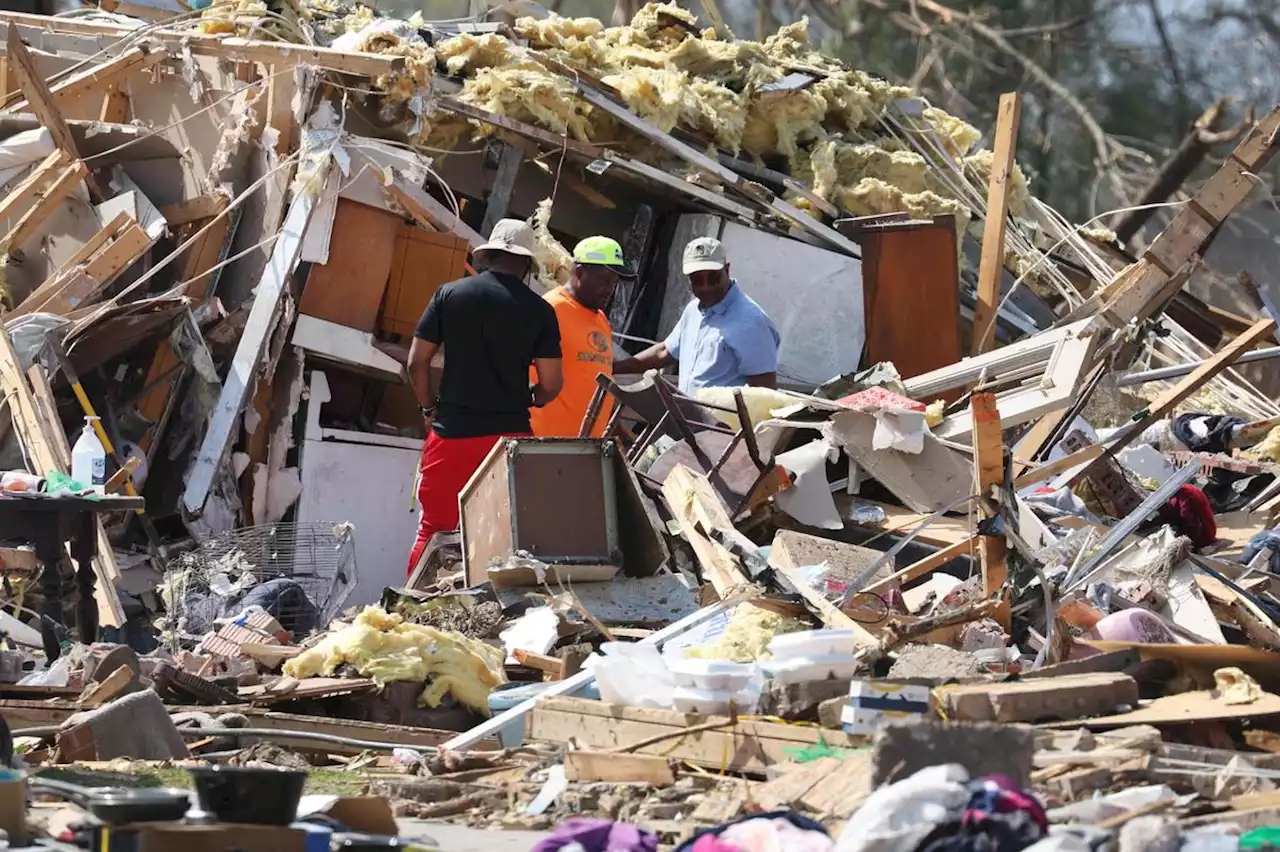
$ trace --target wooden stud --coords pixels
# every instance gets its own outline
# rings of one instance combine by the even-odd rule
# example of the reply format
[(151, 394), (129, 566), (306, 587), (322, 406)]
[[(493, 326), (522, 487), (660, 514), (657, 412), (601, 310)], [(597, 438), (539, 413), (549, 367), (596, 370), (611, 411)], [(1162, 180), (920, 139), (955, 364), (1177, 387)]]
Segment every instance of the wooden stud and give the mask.
[(54, 151), (49, 154), (21, 183), (0, 200), (0, 223), (12, 218), (19, 210), (23, 210), (36, 200), (42, 188), (59, 173), (59, 169), (66, 165), (65, 155), (60, 151)]
[(973, 555), (974, 539), (968, 538), (945, 547), (895, 572), (889, 576), (864, 589), (861, 593), (882, 595), (931, 572), (956, 558)]
[(1000, 95), (994, 141), (994, 153), (989, 183), (987, 207), (978, 280), (978, 291), (972, 327), (971, 353), (980, 354), (991, 348), (1000, 297), (1000, 285), (1004, 268), (1004, 255), (1009, 195), (1016, 166), (1015, 160), (1021, 109), (1021, 98), (1018, 92)]
[(105, 94), (99, 116), (101, 122), (119, 124), (128, 122), (131, 104), (128, 94), (123, 91), (119, 84), (110, 85)]
[[(36, 69), (32, 58), (14, 25), (10, 23), (7, 38), (7, 53), (21, 88), (40, 122), (51, 134), (55, 144), (66, 156), (69, 161), (77, 161), (81, 159), (69, 127), (63, 117), (44, 79)], [(102, 203), (106, 197), (90, 173), (87, 183), (91, 196), (95, 203)]]
[(658, 755), (622, 754), (612, 752), (576, 750), (566, 752), (564, 759), (565, 778), (570, 781), (624, 783), (642, 783), (654, 786), (668, 786), (675, 783), (675, 776), (670, 761)]
[[(973, 437), (975, 476), (980, 496), (979, 513), (986, 518), (992, 516), (986, 505), (993, 488), (1003, 487), (1005, 459), (1000, 417), (994, 393), (977, 393), (972, 396), (970, 403), (973, 414)], [(978, 547), (982, 570), (984, 599), (990, 599), (1000, 594), (1002, 600), (994, 616), (1005, 631), (1011, 630), (1009, 602), (1004, 587), (1007, 581), (1006, 540), (999, 536), (978, 536)]]
[[(117, 87), (128, 76), (151, 67), (167, 59), (170, 54), (163, 49), (149, 51), (141, 47), (135, 47), (118, 56), (63, 79), (49, 88), (49, 93), (57, 107), (64, 108), (95, 92), (104, 92)], [(11, 110), (15, 112), (32, 111), (30, 98), (14, 105)]]
[(83, 162), (77, 161), (66, 167), (42, 193), (34, 205), (25, 212), (0, 242), (6, 253), (10, 256), (22, 246), (35, 232), (38, 227), (71, 192), (84, 180), (90, 176), (89, 169)]

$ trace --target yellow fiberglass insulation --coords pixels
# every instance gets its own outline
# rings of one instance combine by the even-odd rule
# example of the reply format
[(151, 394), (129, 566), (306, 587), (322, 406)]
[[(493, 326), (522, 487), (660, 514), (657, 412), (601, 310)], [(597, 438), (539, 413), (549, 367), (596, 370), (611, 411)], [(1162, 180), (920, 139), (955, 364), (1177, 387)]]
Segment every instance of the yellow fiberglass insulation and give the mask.
[[(1026, 216), (1031, 196), (1027, 180), (1020, 167), (1015, 162), (1012, 179), (1009, 184), (1009, 211), (1017, 216)], [(978, 184), (984, 186), (989, 185), (994, 156), (993, 152), (983, 149), (965, 157), (963, 163)]]
[(736, 607), (723, 633), (712, 642), (686, 649), (684, 656), (688, 657), (738, 662), (749, 662), (770, 657), (767, 647), (771, 639), (777, 635), (811, 629), (804, 621), (779, 614), (748, 602), (742, 602)]
[(589, 105), (575, 96), (572, 85), (568, 81), (539, 69), (511, 68), (482, 68), (466, 84), (458, 95), (459, 99), (488, 111), (531, 123), (562, 133), (566, 132), (579, 141), (590, 142)]
[(262, 0), (225, 0), (212, 4), (200, 14), (199, 33), (207, 35), (236, 34), (238, 23), (247, 30), (248, 26), (267, 13), (267, 4)]
[(600, 20), (593, 18), (566, 18), (553, 15), (544, 19), (528, 17), (518, 19), (513, 26), (514, 32), (520, 37), (527, 40), (534, 49), (566, 48), (578, 41), (598, 35), (604, 28)]
[(365, 608), (351, 624), (331, 631), (316, 644), (284, 664), (284, 674), (298, 679), (332, 675), (338, 666), (347, 664), (380, 686), (394, 682), (428, 682), (419, 702), (424, 706), (437, 707), (446, 695), (481, 714), (488, 715), (487, 699), (491, 689), (505, 682), (503, 651), (455, 632), (404, 622), (402, 617), (371, 606)]
[(547, 292), (568, 282), (572, 271), (572, 256), (550, 232), (549, 224), (552, 213), (552, 198), (542, 199), (537, 206), (531, 220), (535, 236), (535, 259), (537, 266), (536, 279), (541, 291)]
[(626, 73), (603, 77), (603, 82), (617, 89), (630, 109), (667, 133), (676, 126), (686, 109), (685, 103), (690, 97), (688, 90), (689, 80), (687, 75), (678, 71), (640, 67), (631, 69)]
[(1280, 462), (1280, 425), (1270, 430), (1263, 440), (1248, 449), (1241, 451), (1240, 456), (1260, 461)]
[(755, 98), (751, 103), (741, 144), (742, 149), (760, 158), (775, 153), (791, 157), (797, 153), (799, 140), (817, 138), (821, 133), (821, 122), (826, 113), (827, 101), (810, 90), (799, 90), (783, 96)]
[(923, 117), (942, 139), (952, 157), (959, 158), (966, 156), (981, 137), (980, 131), (961, 119), (951, 115), (940, 109), (930, 106), (923, 111)]
[[(477, 71), (482, 68), (509, 66), (515, 61), (512, 56), (511, 43), (497, 32), (480, 35), (465, 33), (441, 41), (436, 48), (437, 55), (444, 60), (446, 68), (450, 74), (457, 74), (463, 71)], [(528, 67), (539, 67), (530, 61)]]

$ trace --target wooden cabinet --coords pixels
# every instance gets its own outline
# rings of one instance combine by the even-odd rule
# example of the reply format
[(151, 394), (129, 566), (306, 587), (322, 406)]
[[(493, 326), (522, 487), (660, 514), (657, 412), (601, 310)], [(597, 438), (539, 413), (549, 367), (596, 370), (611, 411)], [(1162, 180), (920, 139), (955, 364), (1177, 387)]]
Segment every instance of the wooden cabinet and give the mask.
[(298, 310), (303, 314), (367, 332), (374, 331), (388, 281), (403, 219), (394, 213), (345, 199), (339, 199), (331, 233), (328, 263), (312, 265)]
[(431, 232), (417, 227), (402, 225), (396, 232), (390, 272), (379, 329), (385, 333), (411, 337), (420, 318), (431, 298), (440, 286), (464, 276), (469, 246), (465, 240), (448, 233)]

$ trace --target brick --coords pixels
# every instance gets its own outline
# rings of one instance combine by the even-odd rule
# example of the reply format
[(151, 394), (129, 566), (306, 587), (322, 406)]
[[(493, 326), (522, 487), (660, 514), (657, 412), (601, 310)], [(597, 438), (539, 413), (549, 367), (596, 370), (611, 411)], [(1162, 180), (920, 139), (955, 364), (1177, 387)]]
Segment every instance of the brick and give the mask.
[(1136, 707), (1139, 699), (1137, 682), (1129, 676), (1116, 673), (1097, 673), (1000, 683), (959, 685), (938, 690), (936, 696), (940, 706), (939, 714), (950, 720), (963, 721), (1013, 722), (1039, 722), (1057, 720), (1071, 720), (1117, 713), (1123, 707)]

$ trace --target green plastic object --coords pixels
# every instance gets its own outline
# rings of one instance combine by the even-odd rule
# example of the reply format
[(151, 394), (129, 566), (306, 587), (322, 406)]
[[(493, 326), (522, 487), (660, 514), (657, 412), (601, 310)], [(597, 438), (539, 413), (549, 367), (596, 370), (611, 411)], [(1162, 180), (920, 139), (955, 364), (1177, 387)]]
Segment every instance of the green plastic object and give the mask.
[(1280, 826), (1269, 826), (1250, 830), (1239, 838), (1239, 850), (1251, 850), (1273, 848), (1280, 848)]
[(45, 492), (55, 496), (63, 494), (78, 496), (93, 500), (101, 499), (91, 488), (76, 481), (69, 476), (58, 471), (51, 471), (45, 477), (46, 483)]

